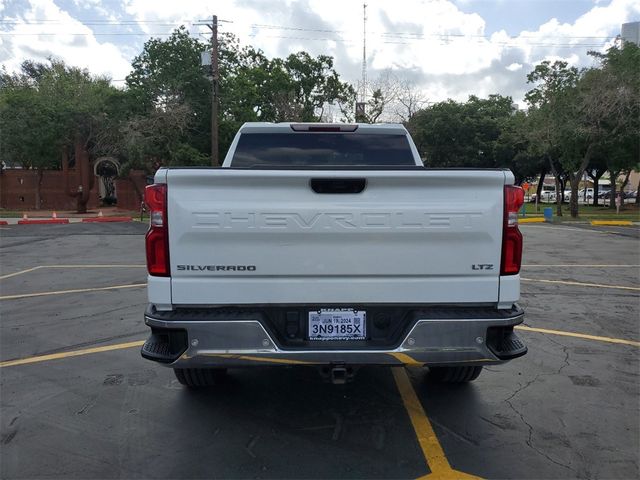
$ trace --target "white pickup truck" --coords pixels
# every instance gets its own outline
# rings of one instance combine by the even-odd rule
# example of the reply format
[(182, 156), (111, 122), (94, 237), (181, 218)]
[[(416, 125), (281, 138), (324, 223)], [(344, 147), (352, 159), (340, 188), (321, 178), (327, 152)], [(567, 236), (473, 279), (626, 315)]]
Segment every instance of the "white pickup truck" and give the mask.
[(426, 169), (407, 131), (402, 125), (247, 123), (238, 131), (221, 168), (161, 168), (155, 175), (154, 184), (146, 187), (145, 197), (150, 213), (150, 228), (146, 237), (149, 304), (144, 318), (152, 333), (142, 348), (142, 357), (173, 367), (179, 382), (191, 387), (211, 385), (226, 368), (272, 365), (315, 365), (334, 383), (346, 382), (361, 365), (425, 365), (432, 379), (447, 382), (474, 381), (484, 365), (500, 363), (525, 354), (527, 349), (512, 328), (523, 321), (523, 310), (519, 307), (522, 237), (517, 224), (517, 213), (523, 202), (523, 192), (509, 170)]

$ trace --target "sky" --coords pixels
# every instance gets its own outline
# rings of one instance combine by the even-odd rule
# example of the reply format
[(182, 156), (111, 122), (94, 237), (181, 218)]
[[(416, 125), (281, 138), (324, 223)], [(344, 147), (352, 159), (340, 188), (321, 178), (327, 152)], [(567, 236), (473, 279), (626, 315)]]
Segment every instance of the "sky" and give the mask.
[[(450, 99), (465, 101), (470, 94), (482, 97), (495, 93), (512, 96), (520, 105), (527, 89), (526, 76), (540, 61), (562, 59), (578, 67), (589, 67), (594, 61), (586, 54), (590, 50), (602, 51), (612, 45), (622, 23), (640, 20), (640, 0), (367, 0), (367, 77), (372, 81), (390, 71), (397, 77), (410, 83), (432, 102)], [(111, 76), (114, 85), (123, 86), (132, 60), (142, 49), (145, 41), (152, 37), (164, 38), (177, 26), (185, 24), (193, 36), (205, 39), (209, 34), (207, 27), (194, 25), (216, 13), (220, 21), (220, 31), (234, 33), (242, 43), (262, 49), (267, 56), (284, 56), (301, 50), (334, 56), (336, 69), (343, 79), (357, 85), (361, 78), (363, 45), (363, 1), (347, 0), (0, 0), (0, 62), (7, 71), (16, 71), (25, 59), (42, 61), (51, 56), (63, 59), (68, 64), (89, 69), (92, 73)]]

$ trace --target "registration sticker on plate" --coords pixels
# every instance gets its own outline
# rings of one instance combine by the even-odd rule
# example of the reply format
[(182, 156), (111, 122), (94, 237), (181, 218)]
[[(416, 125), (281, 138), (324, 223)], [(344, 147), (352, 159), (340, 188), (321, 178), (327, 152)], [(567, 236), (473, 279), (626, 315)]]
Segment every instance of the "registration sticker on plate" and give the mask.
[(309, 340), (364, 340), (366, 337), (366, 312), (352, 309), (319, 309), (321, 310), (309, 312)]

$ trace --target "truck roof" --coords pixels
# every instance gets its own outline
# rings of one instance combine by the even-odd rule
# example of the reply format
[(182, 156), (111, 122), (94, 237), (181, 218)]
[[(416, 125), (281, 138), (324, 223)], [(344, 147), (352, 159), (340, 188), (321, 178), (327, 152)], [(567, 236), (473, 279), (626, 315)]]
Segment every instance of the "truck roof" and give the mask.
[(332, 131), (338, 131), (355, 134), (369, 134), (406, 135), (407, 131), (402, 124), (394, 124), (390, 123), (378, 124), (356, 123), (330, 123), (308, 122), (282, 122), (278, 123), (264, 122), (245, 122), (240, 129), (238, 133), (294, 133), (297, 131), (321, 131), (321, 129), (340, 129)]

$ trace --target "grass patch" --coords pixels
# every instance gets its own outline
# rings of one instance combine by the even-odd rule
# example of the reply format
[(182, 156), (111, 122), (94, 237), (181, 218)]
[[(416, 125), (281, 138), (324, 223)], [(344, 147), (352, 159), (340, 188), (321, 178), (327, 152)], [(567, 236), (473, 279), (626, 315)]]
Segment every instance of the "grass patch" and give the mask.
[(556, 217), (556, 205), (543, 203), (538, 205), (538, 211), (536, 211), (535, 204), (527, 203), (525, 207), (526, 216), (538, 217), (543, 215), (544, 208), (553, 208), (554, 221), (573, 221), (606, 220), (627, 220), (640, 222), (640, 210), (636, 204), (625, 204), (621, 209), (620, 214), (616, 214), (615, 209), (611, 209), (607, 206), (579, 205), (579, 217), (575, 219), (570, 217), (570, 209), (568, 204), (564, 204), (562, 209), (563, 213), (563, 217)]

